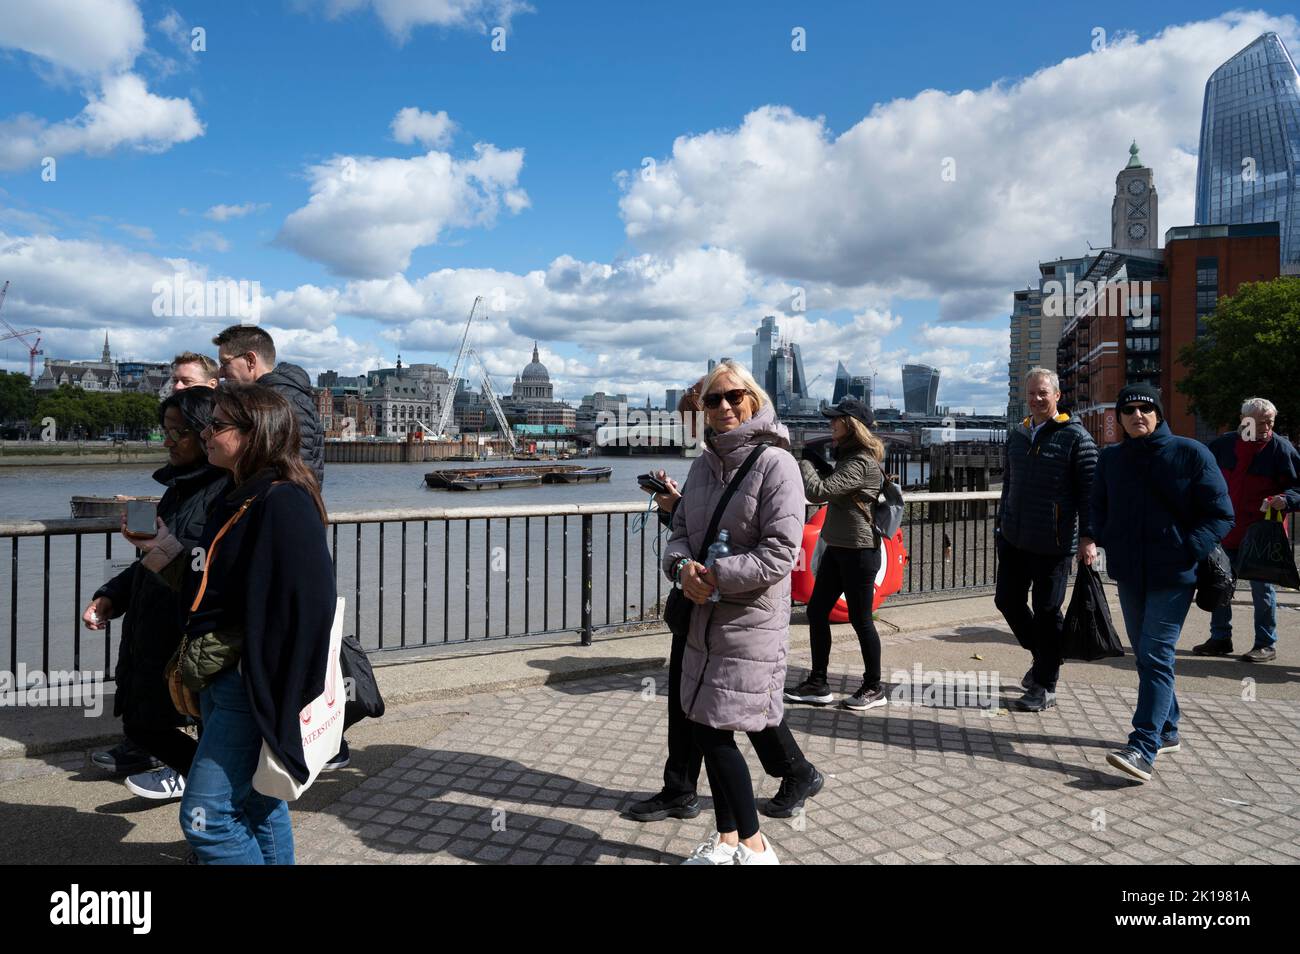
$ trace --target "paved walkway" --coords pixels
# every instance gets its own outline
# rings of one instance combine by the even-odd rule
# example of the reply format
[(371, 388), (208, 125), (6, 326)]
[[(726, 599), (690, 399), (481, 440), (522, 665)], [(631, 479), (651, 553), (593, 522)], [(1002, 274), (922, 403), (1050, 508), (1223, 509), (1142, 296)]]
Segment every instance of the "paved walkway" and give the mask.
[[(1156, 779), (1144, 786), (1130, 783), (1104, 764), (1104, 756), (1126, 737), (1137, 691), (1131, 659), (1066, 667), (1057, 708), (1040, 715), (1006, 711), (1027, 661), (998, 622), (952, 624), (886, 637), (886, 677), (896, 670), (1000, 671), (1007, 690), (994, 708), (894, 704), (864, 713), (793, 706), (789, 721), (801, 745), (829, 780), (801, 817), (763, 825), (784, 861), (812, 863), (1297, 863), (1300, 848), (1300, 610), (1283, 609), (1282, 654), (1269, 667), (1192, 657), (1189, 647), (1203, 636), (1205, 614), (1195, 611), (1180, 647), (1179, 680), (1184, 750), (1158, 759)], [(618, 814), (634, 795), (658, 789), (664, 751), (666, 672), (631, 659), (623, 672), (394, 706), (385, 719), (353, 730), (354, 767), (319, 782), (294, 812), (300, 863), (674, 863), (711, 833), (711, 815), (641, 825)], [(0, 836), (14, 859), (111, 863), (180, 861), (186, 851), (177, 834), (175, 806), (146, 804), (84, 768), (84, 752), (0, 760)], [(848, 674), (861, 665), (848, 628), (840, 629), (831, 669)], [(809, 662), (797, 639), (791, 662), (792, 680)], [(955, 612), (987, 619), (987, 600)], [(777, 782), (755, 774), (759, 794), (772, 796)], [(837, 688), (848, 693), (857, 682), (845, 675)]]

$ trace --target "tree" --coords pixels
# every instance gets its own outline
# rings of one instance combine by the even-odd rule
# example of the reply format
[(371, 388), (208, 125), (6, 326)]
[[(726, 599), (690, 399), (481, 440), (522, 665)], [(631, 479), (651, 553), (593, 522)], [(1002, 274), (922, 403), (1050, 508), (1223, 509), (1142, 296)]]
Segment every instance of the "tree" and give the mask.
[(1192, 411), (1206, 420), (1231, 431), (1240, 421), (1240, 406), (1245, 399), (1257, 396), (1270, 400), (1278, 407), (1277, 430), (1282, 433), (1300, 434), (1300, 334), (1300, 278), (1284, 277), (1267, 282), (1243, 283), (1233, 296), (1220, 299), (1215, 314), (1205, 317), (1206, 332), (1178, 355), (1188, 374), (1176, 387), (1188, 396)]
[(35, 408), (36, 402), (29, 377), (24, 374), (0, 371), (0, 423), (29, 419)]

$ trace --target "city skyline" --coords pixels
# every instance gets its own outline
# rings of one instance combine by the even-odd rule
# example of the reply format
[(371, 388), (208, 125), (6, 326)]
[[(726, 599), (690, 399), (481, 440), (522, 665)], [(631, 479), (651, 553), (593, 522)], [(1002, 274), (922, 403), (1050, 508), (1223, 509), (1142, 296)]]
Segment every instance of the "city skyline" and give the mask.
[[(814, 398), (830, 398), (839, 359), (857, 374), (877, 370), (875, 404), (902, 406), (901, 365), (928, 364), (941, 370), (944, 405), (984, 412), (1005, 408), (1009, 295), (1045, 260), (1105, 241), (1114, 159), (1135, 137), (1161, 177), (1161, 221), (1192, 223), (1199, 124), (1206, 79), (1223, 62), (1269, 29), (1296, 49), (1296, 19), (1190, 3), (1173, 19), (1127, 5), (1023, 18), (1035, 53), (1007, 66), (997, 25), (954, 7), (935, 19), (889, 10), (886, 25), (845, 3), (806, 13), (758, 3), (744, 20), (691, 8), (691, 31), (624, 11), (479, 2), (405, 5), (405, 21), (360, 3), (349, 13), (316, 3), (221, 8), (112, 0), (113, 18), (84, 18), (96, 29), (45, 32), (0, 0), (0, 79), (8, 93), (0, 118), (0, 278), (13, 280), (4, 314), (16, 327), (41, 327), (47, 354), (75, 360), (107, 326), (119, 354), (155, 362), (206, 344), (230, 320), (165, 318), (149, 313), (159, 278), (261, 282), (260, 319), (293, 363), (350, 375), (403, 360), (448, 365), (474, 294), (484, 294), (489, 311), (475, 344), (499, 384), (526, 366), (535, 337), (560, 398), (603, 392), (655, 397), (695, 380), (709, 355), (744, 355), (764, 314), (799, 344)], [(884, 51), (864, 77), (860, 57), (886, 34), (918, 38)], [(26, 372), (26, 349), (0, 344), (0, 368)], [(592, 67), (565, 51), (625, 51)], [(345, 82), (330, 71), (340, 55), (357, 66)], [(497, 21), (506, 21), (506, 50), (491, 51)], [(710, 50), (717, 67), (696, 66), (701, 47)], [(1052, 142), (1087, 143), (1064, 156)], [(678, 96), (704, 82), (711, 96)], [(52, 153), (56, 178), (41, 178)]]

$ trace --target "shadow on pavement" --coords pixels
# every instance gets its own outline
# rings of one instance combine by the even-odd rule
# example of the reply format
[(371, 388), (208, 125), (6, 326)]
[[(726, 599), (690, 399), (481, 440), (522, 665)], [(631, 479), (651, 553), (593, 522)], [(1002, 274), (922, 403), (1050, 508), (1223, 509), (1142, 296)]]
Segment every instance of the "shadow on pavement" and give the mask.
[[(410, 785), (405, 792), (374, 791), (366, 800), (350, 799), (324, 809), (352, 829), (368, 847), (396, 855), (446, 853), (474, 863), (535, 863), (542, 861), (569, 863), (593, 863), (613, 856), (667, 864), (680, 859), (676, 855), (608, 839), (587, 826), (517, 810), (511, 806), (543, 806), (608, 811), (613, 817), (629, 796), (566, 776), (529, 767), (519, 762), (478, 753), (410, 748), (392, 760), (388, 789)], [(470, 805), (444, 799), (452, 791), (490, 801), (489, 805)]]

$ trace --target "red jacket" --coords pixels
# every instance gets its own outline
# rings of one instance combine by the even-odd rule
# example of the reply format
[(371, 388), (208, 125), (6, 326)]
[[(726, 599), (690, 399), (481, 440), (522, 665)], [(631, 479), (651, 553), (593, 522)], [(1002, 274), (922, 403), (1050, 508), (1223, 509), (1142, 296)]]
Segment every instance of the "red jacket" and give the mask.
[(1213, 440), (1210, 447), (1227, 483), (1235, 515), (1235, 525), (1221, 543), (1227, 550), (1239, 547), (1249, 527), (1263, 518), (1261, 505), (1266, 498), (1281, 494), (1287, 497), (1287, 510), (1300, 509), (1300, 454), (1286, 438), (1272, 433), (1267, 441), (1244, 442), (1235, 431)]

